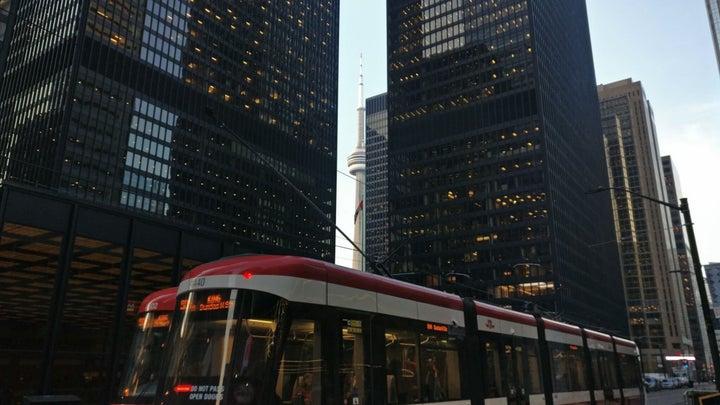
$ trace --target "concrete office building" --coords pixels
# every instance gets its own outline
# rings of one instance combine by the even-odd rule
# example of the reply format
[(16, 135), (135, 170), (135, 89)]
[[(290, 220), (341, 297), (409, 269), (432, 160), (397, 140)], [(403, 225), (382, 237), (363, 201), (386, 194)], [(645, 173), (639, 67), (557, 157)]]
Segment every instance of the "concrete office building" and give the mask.
[(327, 0), (240, 3), (227, 0), (166, 0), (128, 1), (12, 0), (16, 23), (9, 44), (0, 97), (0, 272), (4, 280), (0, 298), (0, 382), (11, 404), (25, 394), (72, 393), (88, 404), (107, 403), (116, 393), (116, 378), (124, 359), (133, 306), (150, 292), (176, 284), (189, 267), (224, 256), (247, 252), (303, 255), (334, 262), (336, 180), (339, 2)]
[[(673, 231), (673, 222), (669, 208), (623, 191), (611, 190), (615, 209), (615, 224), (618, 233), (631, 337), (642, 346), (645, 372), (663, 372), (668, 365), (654, 361), (664, 353), (692, 350), (692, 340), (680, 275), (673, 272), (680, 269)], [(606, 148), (607, 164), (611, 187), (626, 189), (662, 201), (669, 201), (657, 139), (652, 110), (640, 82), (625, 79), (614, 83), (599, 85), (598, 89)]]

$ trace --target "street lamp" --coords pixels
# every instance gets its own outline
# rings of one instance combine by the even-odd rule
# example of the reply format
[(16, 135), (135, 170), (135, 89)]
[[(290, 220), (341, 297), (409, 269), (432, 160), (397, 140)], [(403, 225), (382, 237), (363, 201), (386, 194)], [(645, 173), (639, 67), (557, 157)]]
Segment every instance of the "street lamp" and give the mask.
[(596, 189), (588, 191), (588, 194), (611, 190), (625, 192), (682, 212), (685, 225), (696, 278), (699, 286), (699, 291), (703, 315), (704, 316), (706, 332), (708, 337), (713, 365), (713, 375), (715, 382), (716, 390), (720, 392), (720, 378), (718, 378), (717, 369), (720, 364), (720, 356), (714, 328), (714, 315), (709, 303), (703, 274), (690, 213), (687, 198), (681, 198), (679, 206), (671, 203), (650, 197), (631, 190), (620, 187), (612, 187), (598, 186)]

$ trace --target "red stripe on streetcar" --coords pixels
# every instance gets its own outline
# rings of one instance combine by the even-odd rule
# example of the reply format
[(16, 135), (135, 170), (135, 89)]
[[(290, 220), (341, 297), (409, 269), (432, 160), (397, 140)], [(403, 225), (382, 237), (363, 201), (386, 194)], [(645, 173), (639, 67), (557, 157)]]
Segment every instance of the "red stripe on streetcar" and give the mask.
[(495, 306), (490, 304), (475, 302), (475, 306), (477, 315), (500, 319), (514, 322), (535, 327), (536, 325), (536, 321), (533, 315), (518, 312)]
[(585, 334), (588, 338), (609, 343), (613, 342), (611, 336), (603, 333), (597, 332), (592, 330), (584, 329)]
[(543, 318), (543, 322), (546, 329), (567, 333), (568, 334), (580, 336), (581, 332), (580, 328), (576, 326), (562, 323), (556, 321)]

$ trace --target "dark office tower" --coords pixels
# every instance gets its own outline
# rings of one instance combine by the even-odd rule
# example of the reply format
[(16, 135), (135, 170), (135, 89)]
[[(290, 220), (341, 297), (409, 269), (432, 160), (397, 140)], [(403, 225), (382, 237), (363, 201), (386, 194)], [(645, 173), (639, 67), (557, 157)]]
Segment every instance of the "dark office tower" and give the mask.
[[(688, 350), (687, 346), (692, 344), (680, 274), (675, 273), (679, 268), (672, 218), (668, 207), (648, 201), (639, 195), (667, 202), (669, 198), (663, 175), (663, 171), (653, 113), (640, 82), (625, 79), (614, 83), (599, 85), (597, 89), (600, 102), (603, 131), (606, 145), (607, 165), (615, 213), (614, 219), (618, 236), (631, 337), (642, 347), (643, 365), (646, 372), (664, 372), (664, 365), (655, 361), (663, 352)], [(629, 190), (636, 194), (622, 191)]]
[(388, 2), (389, 83), (388, 88), (389, 130), (389, 204), (390, 251), (398, 249), (391, 266), (396, 272), (469, 273), (475, 285), (501, 304), (521, 306), (534, 302), (543, 310), (622, 332), (627, 328), (608, 196), (584, 194), (588, 189), (607, 182), (585, 2), (577, 1), (494, 0), (490, 1), (450, 0), (405, 0)]
[(14, 20), (11, 16), (11, 0), (0, 0), (0, 86), (2, 86), (2, 75), (7, 55), (7, 50), (9, 46), (9, 39), (11, 36), (13, 26), (12, 21)]
[(339, 5), (338, 0), (256, 1), (212, 0), (27, 0), (0, 0), (0, 25), (11, 3), (9, 16), (15, 19), (0, 90), (0, 297), (0, 403), (23, 403), (23, 394), (73, 393), (85, 404), (108, 404), (119, 393), (116, 377), (126, 360), (135, 309), (147, 294), (177, 284), (190, 267), (225, 256), (248, 252), (294, 254), (334, 261), (336, 178)]
[[(693, 274), (695, 274), (685, 237), (684, 228), (679, 210), (670, 210), (675, 245), (677, 249), (678, 267), (673, 273), (681, 284), (686, 308), (692, 342), (684, 342), (683, 349), (687, 354), (694, 354), (696, 359), (692, 369), (697, 374), (690, 376), (704, 380), (707, 376), (704, 372), (708, 365), (707, 361), (710, 357), (707, 335), (702, 327), (705, 323), (701, 308), (696, 298), (699, 294), (697, 281)], [(663, 173), (667, 190), (668, 202), (679, 206), (681, 193), (679, 179), (676, 169), (670, 156), (662, 156), (662, 163)]]
[[(334, 233), (327, 219), (333, 220), (335, 199), (338, 33), (338, 1), (328, 0), (293, 2), (256, 1), (248, 4), (231, 1), (177, 0), (119, 1), (19, 0), (18, 23), (11, 45), (0, 100), (0, 119), (2, 162), (0, 171), (3, 181), (30, 184), (87, 201), (142, 212), (234, 236), (257, 246), (255, 250), (285, 251), (333, 260)], [(273, 166), (324, 212), (324, 219), (269, 166)]]
[(366, 99), (366, 134), (365, 138), (366, 158), (366, 185), (365, 189), (366, 197), (366, 253), (372, 260), (381, 261), (386, 259), (388, 254), (387, 195), (387, 165), (388, 161), (387, 152), (388, 121), (387, 112), (387, 93)]

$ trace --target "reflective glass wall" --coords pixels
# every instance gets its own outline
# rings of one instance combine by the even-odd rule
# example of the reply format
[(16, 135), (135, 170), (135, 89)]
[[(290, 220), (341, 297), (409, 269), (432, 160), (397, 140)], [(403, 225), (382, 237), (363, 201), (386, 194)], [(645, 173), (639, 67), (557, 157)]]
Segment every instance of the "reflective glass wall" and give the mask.
[(47, 394), (73, 394), (89, 404), (104, 403), (116, 393), (117, 375), (123, 367), (136, 310), (141, 300), (151, 292), (177, 284), (184, 273), (198, 264), (236, 253), (257, 251), (258, 247), (243, 245), (188, 229), (164, 225), (145, 218), (122, 215), (87, 205), (4, 186), (2, 190), (0, 241), (0, 275), (3, 279), (3, 287), (0, 291), (0, 376), (2, 403), (22, 403), (24, 395)]

